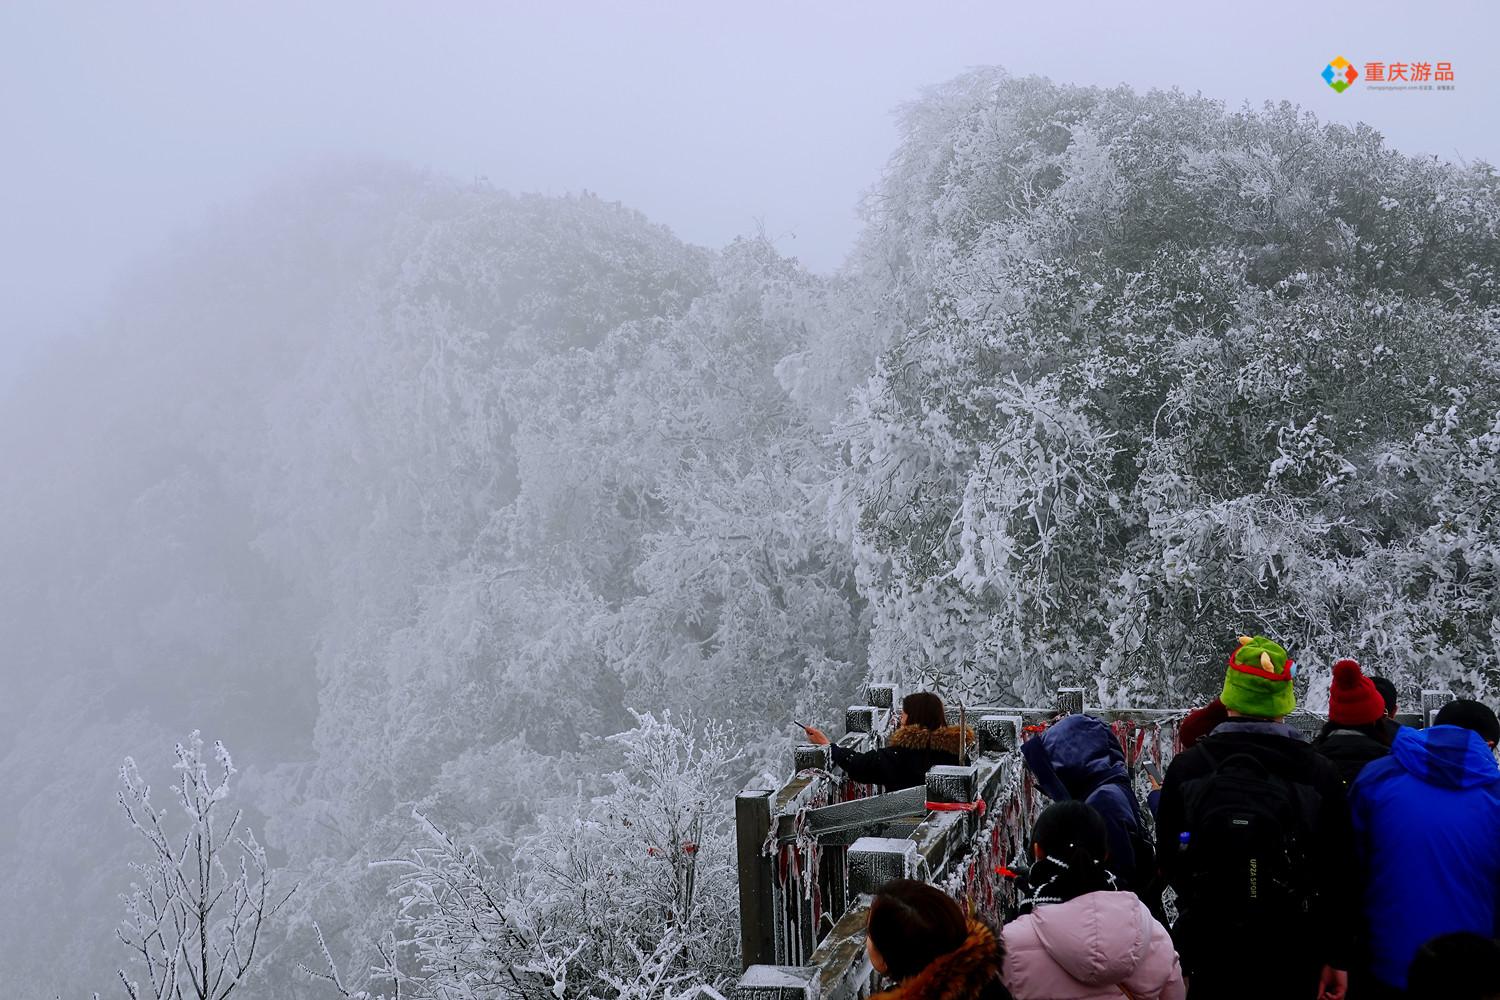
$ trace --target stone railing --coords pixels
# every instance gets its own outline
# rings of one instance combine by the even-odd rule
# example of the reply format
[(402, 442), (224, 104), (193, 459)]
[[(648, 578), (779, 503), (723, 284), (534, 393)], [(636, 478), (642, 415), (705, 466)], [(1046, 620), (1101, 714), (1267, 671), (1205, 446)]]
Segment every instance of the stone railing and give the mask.
[[(793, 776), (777, 790), (748, 790), (736, 797), (742, 963), (737, 1000), (859, 1000), (872, 992), (876, 977), (864, 953), (864, 932), (871, 893), (893, 878), (916, 878), (937, 885), (997, 926), (1013, 914), (1018, 900), (1010, 864), (1022, 855), (1040, 800), (1019, 753), (1020, 742), (1055, 718), (1086, 710), (1081, 689), (1063, 689), (1051, 709), (967, 705), (958, 712), (976, 737), (969, 760), (961, 765), (932, 768), (925, 786), (882, 794), (841, 777), (832, 768), (829, 748), (803, 744), (794, 749)], [(1088, 711), (1110, 724), (1120, 740), (1139, 792), (1146, 787), (1136, 765), (1149, 755), (1162, 770), (1177, 749), (1176, 726), (1187, 710), (1120, 709)], [(880, 747), (895, 725), (896, 691), (889, 685), (867, 687), (865, 704), (848, 708), (842, 745), (858, 751)], [(1423, 726), (1451, 696), (1450, 692), (1423, 691), (1421, 713), (1397, 717), (1406, 725)], [(1299, 710), (1286, 721), (1312, 738), (1324, 724), (1323, 716)]]

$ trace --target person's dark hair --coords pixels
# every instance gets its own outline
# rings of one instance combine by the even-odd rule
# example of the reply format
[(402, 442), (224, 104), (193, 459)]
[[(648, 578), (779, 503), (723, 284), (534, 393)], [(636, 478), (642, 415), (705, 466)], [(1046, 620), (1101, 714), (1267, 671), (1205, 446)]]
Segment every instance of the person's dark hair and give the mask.
[(1383, 699), (1387, 716), (1393, 716), (1397, 713), (1398, 705), (1398, 693), (1394, 682), (1384, 677), (1369, 677)]
[(904, 878), (885, 883), (874, 895), (869, 913), (867, 933), (886, 965), (889, 977), (901, 981), (920, 972), (935, 959), (960, 947), (968, 936), (967, 920), (961, 906), (944, 892), (925, 883)]
[(1487, 742), (1494, 743), (1500, 742), (1500, 720), (1489, 707), (1477, 701), (1466, 699), (1457, 699), (1442, 706), (1433, 721), (1433, 725), (1453, 725), (1468, 729), (1477, 733)]
[(1081, 868), (1106, 861), (1108, 840), (1106, 825), (1100, 813), (1090, 805), (1078, 800), (1066, 800), (1050, 804), (1038, 818), (1032, 832), (1032, 843), (1040, 846), (1044, 856), (1061, 860), (1070, 867)]
[(939, 696), (930, 692), (916, 692), (903, 697), (902, 708), (906, 713), (908, 724), (915, 725), (931, 730), (940, 729), (948, 724), (943, 703)]
[(1415, 1000), (1488, 1000), (1500, 995), (1500, 942), (1471, 932), (1457, 932), (1434, 937), (1418, 949), (1408, 969), (1408, 995)]

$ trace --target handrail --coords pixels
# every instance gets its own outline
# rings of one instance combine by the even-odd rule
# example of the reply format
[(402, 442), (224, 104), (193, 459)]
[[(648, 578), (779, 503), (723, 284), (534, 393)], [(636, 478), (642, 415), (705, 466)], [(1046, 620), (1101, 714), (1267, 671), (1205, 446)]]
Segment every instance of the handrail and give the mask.
[[(861, 1000), (874, 988), (875, 976), (864, 954), (864, 929), (870, 895), (892, 877), (918, 878), (936, 884), (996, 924), (1012, 914), (1017, 901), (1008, 865), (1020, 856), (1040, 802), (1018, 748), (1031, 731), (1061, 716), (1086, 711), (1081, 689), (1062, 689), (1051, 709), (987, 705), (965, 706), (963, 713), (978, 738), (969, 766), (932, 768), (926, 786), (878, 795), (833, 771), (828, 746), (801, 745), (794, 752), (794, 775), (777, 790), (748, 790), (737, 797), (743, 973), (735, 1000)], [(1164, 764), (1176, 750), (1176, 726), (1188, 709), (1090, 708), (1086, 712), (1118, 726), (1131, 770), (1147, 747)], [(865, 691), (868, 704), (849, 708), (841, 744), (857, 751), (881, 746), (894, 721), (895, 687), (874, 684)], [(1423, 691), (1421, 715), (1397, 716), (1405, 724), (1423, 726), (1453, 696), (1448, 691)], [(1315, 712), (1297, 711), (1286, 720), (1311, 738), (1326, 719)], [(983, 802), (983, 809), (928, 809), (931, 803), (962, 805)]]

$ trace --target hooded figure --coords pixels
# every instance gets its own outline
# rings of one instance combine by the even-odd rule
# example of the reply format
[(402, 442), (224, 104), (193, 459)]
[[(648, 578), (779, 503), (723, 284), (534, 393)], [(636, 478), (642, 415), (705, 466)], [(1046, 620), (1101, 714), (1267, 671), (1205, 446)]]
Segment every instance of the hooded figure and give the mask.
[(1130, 783), (1122, 746), (1107, 725), (1093, 716), (1078, 714), (1065, 717), (1022, 744), (1022, 754), (1041, 791), (1054, 801), (1079, 800), (1094, 808), (1103, 818), (1107, 829), (1108, 857), (1105, 863), (1125, 887), (1139, 889), (1151, 882), (1154, 857), (1137, 857), (1137, 847), (1147, 854), (1139, 806)]
[(1500, 895), (1500, 775), (1491, 748), (1500, 731), (1492, 712), (1474, 728), (1446, 723), (1466, 705), (1482, 708), (1475, 703), (1452, 702), (1437, 717), (1438, 724), (1424, 730), (1399, 728), (1389, 755), (1366, 765), (1348, 792), (1358, 851), (1368, 873), (1363, 905), (1372, 947), (1371, 971), (1386, 987), (1405, 988), (1409, 964), (1422, 944), (1436, 936), (1464, 930), (1492, 937), (1497, 930), (1497, 899)]
[(1192, 711), (1178, 725), (1177, 734), (1180, 750), (1186, 750), (1193, 746), (1220, 724), (1229, 718), (1228, 711), (1223, 702), (1216, 698), (1206, 706)]

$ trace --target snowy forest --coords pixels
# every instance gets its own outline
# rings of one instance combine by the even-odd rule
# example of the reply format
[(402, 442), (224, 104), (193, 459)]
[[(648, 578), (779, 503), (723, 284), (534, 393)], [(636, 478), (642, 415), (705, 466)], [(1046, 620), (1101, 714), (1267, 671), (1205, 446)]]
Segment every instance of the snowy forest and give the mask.
[(835, 724), (864, 682), (889, 681), (992, 704), (1039, 704), (1072, 685), (1100, 706), (1187, 706), (1213, 698), (1233, 635), (1264, 632), (1297, 652), (1300, 697), (1325, 704), (1331, 663), (1352, 655), (1402, 688), (1500, 695), (1500, 179), (1489, 165), (1400, 153), (1372, 128), (1328, 124), (1290, 103), (1236, 109), (1184, 92), (1076, 87), (989, 68), (935, 86), (899, 110), (900, 142), (863, 204), (864, 234), (841, 270), (819, 276), (764, 233), (701, 248), (627, 207), (588, 195), (523, 195), (377, 161), (322, 169), (217, 215), (141, 271), (102, 321), (59, 346), (0, 402), (0, 442), (12, 474), (1, 482), (0, 753), (0, 980), (9, 996), (152, 997), (152, 909), (172, 894), (159, 861), (189, 826), (216, 809), (223, 866), (204, 869), (233, 905), (194, 969), (248, 998), (416, 997), (437, 1000), (667, 1000), (738, 976), (732, 795), (784, 774), (797, 723)]

